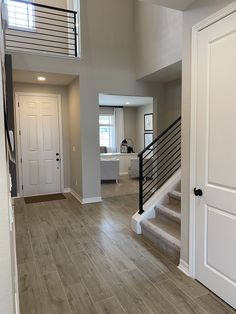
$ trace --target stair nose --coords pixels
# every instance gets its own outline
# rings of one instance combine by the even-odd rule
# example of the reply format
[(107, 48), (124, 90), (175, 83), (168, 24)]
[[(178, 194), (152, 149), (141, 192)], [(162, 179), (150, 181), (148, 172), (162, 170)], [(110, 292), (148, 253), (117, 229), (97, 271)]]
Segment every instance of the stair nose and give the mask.
[(179, 201), (181, 201), (181, 192), (176, 190), (172, 191), (171, 191), (168, 193), (169, 197)]
[(165, 252), (171, 255), (175, 255), (175, 256), (179, 254), (181, 245), (180, 236), (180, 225), (170, 220), (168, 221), (164, 221), (160, 220), (153, 218), (155, 219), (150, 219), (142, 222), (141, 224), (142, 228), (142, 232), (144, 236), (146, 236), (150, 240), (159, 248)]
[(157, 218), (160, 219), (169, 219), (180, 224), (181, 222), (181, 209), (179, 205), (178, 207), (178, 204), (169, 203), (167, 204), (159, 204), (159, 205), (155, 207), (156, 215)]

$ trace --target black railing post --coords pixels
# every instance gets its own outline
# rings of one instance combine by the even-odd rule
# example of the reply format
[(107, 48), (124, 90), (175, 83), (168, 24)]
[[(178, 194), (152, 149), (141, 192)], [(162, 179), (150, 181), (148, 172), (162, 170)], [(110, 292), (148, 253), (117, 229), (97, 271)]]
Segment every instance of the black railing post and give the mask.
[(75, 51), (75, 56), (76, 58), (78, 54), (77, 49), (77, 30), (76, 21), (77, 23), (76, 18), (76, 14), (78, 13), (74, 12), (74, 37)]
[(143, 207), (143, 155), (142, 152), (139, 156), (139, 213), (140, 215), (144, 212)]

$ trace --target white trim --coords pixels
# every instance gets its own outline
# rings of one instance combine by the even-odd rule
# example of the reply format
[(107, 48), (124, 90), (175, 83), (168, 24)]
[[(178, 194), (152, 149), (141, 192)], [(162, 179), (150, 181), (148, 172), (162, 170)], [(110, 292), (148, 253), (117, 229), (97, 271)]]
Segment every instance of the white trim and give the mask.
[(142, 233), (141, 222), (144, 220), (150, 219), (155, 217), (155, 207), (163, 201), (166, 196), (168, 192), (176, 188), (181, 179), (181, 169), (179, 169), (173, 175), (149, 200), (144, 204), (143, 209), (144, 211), (142, 215), (141, 215), (137, 212), (132, 216), (131, 225), (132, 230), (137, 234), (141, 234)]
[(195, 278), (195, 226), (195, 197), (193, 193), (193, 190), (196, 185), (196, 144), (197, 128), (196, 119), (197, 97), (197, 55), (198, 33), (202, 30), (236, 11), (236, 0), (234, 2), (212, 15), (208, 17), (202, 21), (192, 27), (192, 44), (191, 83), (191, 116), (190, 139), (190, 202), (189, 225), (189, 275), (194, 278)]
[(102, 198), (100, 197), (93, 197), (89, 198), (83, 198), (82, 200), (82, 204), (98, 203), (102, 202)]
[(71, 188), (64, 188), (63, 194), (64, 193), (71, 193)]
[(189, 264), (183, 260), (181, 258), (178, 266), (178, 269), (184, 273), (185, 275), (190, 276), (189, 271)]
[(22, 185), (23, 184), (22, 165), (20, 160), (20, 156), (22, 156), (21, 151), (21, 138), (19, 134), (20, 126), (20, 107), (18, 107), (19, 97), (20, 96), (33, 96), (37, 97), (45, 96), (47, 97), (54, 96), (57, 98), (58, 110), (58, 114), (59, 136), (59, 141), (60, 157), (61, 161), (60, 170), (60, 191), (61, 193), (64, 189), (64, 174), (63, 141), (62, 123), (61, 104), (61, 95), (59, 94), (47, 93), (41, 93), (21, 92), (16, 92), (15, 95), (15, 106), (16, 128), (16, 132), (17, 156), (16, 156), (18, 168), (19, 185), (18, 188), (19, 190), (17, 196), (21, 197), (23, 196)]
[(102, 198), (100, 197), (84, 198), (81, 197), (75, 190), (71, 188), (70, 191), (70, 192), (82, 205), (84, 204), (97, 203), (102, 202)]

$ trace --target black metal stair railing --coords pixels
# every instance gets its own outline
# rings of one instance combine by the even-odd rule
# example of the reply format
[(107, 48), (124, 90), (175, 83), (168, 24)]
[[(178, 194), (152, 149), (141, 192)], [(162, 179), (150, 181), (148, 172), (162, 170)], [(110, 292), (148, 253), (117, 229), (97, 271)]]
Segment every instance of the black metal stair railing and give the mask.
[(8, 16), (8, 28), (6, 31), (6, 49), (12, 50), (25, 51), (37, 53), (43, 53), (65, 56), (78, 57), (78, 29), (77, 12), (75, 11), (65, 9), (37, 3), (20, 0), (7, 0)]
[(144, 212), (143, 207), (144, 205), (158, 189), (160, 189), (167, 180), (180, 168), (181, 164), (181, 117), (180, 117), (175, 121), (151, 143), (142, 151), (138, 154), (139, 160), (139, 213), (140, 215)]

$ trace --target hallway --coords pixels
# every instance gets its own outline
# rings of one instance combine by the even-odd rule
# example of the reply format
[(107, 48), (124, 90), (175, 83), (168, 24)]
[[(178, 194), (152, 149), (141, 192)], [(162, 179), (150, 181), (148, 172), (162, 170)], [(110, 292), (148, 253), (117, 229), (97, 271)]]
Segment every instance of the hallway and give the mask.
[(23, 199), (15, 200), (16, 239), (18, 266), (20, 304), (21, 314), (31, 314), (38, 313), (42, 314), (97, 313), (136, 313), (235, 313), (231, 308), (218, 299), (200, 284), (187, 277), (176, 268), (176, 262), (165, 257), (141, 236), (134, 234), (129, 227), (132, 214), (137, 210), (137, 195), (130, 195), (105, 199), (103, 203), (84, 205), (80, 205), (70, 194), (66, 194), (68, 199), (41, 203), (25, 204)]

